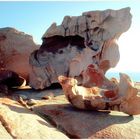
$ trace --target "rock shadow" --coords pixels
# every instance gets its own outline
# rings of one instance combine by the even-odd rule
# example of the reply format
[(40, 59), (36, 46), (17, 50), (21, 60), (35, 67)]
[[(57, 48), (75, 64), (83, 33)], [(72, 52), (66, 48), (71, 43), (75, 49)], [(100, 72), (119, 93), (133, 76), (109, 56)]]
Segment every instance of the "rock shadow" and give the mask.
[(93, 134), (115, 124), (126, 124), (130, 122), (134, 119), (133, 116), (130, 116), (126, 114), (115, 112), (112, 114), (111, 112), (107, 111), (92, 111), (80, 110), (75, 108), (70, 104), (48, 104), (42, 106), (36, 107), (32, 110), (41, 114), (45, 117), (45, 115), (47, 119), (49, 116), (49, 120), (55, 124), (55, 127), (59, 127), (62, 130), (71, 138), (90, 138)]

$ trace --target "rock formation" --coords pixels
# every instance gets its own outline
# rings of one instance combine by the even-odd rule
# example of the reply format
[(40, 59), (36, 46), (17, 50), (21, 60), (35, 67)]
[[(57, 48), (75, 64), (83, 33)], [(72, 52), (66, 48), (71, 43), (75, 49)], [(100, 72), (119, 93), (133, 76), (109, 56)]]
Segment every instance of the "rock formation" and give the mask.
[(29, 58), (30, 53), (34, 50), (38, 48), (36, 44), (34, 42), (32, 36), (28, 35), (13, 28), (8, 28), (9, 27), (5, 28), (0, 28), (0, 69), (2, 68), (15, 72), (19, 75), (26, 79), (28, 79), (29, 71), (30, 71)]
[[(117, 40), (122, 33), (126, 32), (129, 28), (131, 24), (131, 19), (130, 8), (125, 8), (118, 10), (113, 10), (109, 9), (104, 11), (92, 11), (83, 13), (81, 16), (65, 16), (60, 26), (55, 24), (57, 23), (53, 23), (50, 27), (45, 33), (42, 38), (43, 42), (39, 50), (33, 52), (30, 57), (30, 65), (32, 66), (32, 70), (30, 73), (30, 84), (33, 88), (38, 89), (42, 89), (49, 86), (53, 83), (57, 83), (58, 81), (57, 77), (60, 75), (68, 76), (72, 77), (76, 77), (80, 85), (87, 80), (83, 73), (91, 63), (96, 68), (96, 72), (94, 76), (96, 75), (97, 79), (105, 79), (104, 75), (106, 71), (110, 68), (115, 67), (118, 62), (120, 57), (119, 53), (119, 49), (117, 44)], [(98, 73), (101, 73), (99, 78)], [(88, 83), (83, 83), (86, 85)]]
[(71, 104), (77, 108), (81, 109), (90, 110), (113, 110), (120, 111), (126, 113), (130, 115), (135, 115), (140, 114), (140, 96), (138, 95), (138, 91), (135, 87), (134, 89), (133, 83), (127, 75), (125, 74), (120, 73), (120, 81), (118, 85), (115, 86), (117, 87), (111, 90), (109, 89), (104, 90), (106, 89), (99, 88), (97, 87), (87, 88), (83, 86), (78, 86), (77, 83), (78, 83), (76, 79), (63, 76), (59, 76), (58, 79), (60, 83), (61, 84), (65, 95), (68, 100)]

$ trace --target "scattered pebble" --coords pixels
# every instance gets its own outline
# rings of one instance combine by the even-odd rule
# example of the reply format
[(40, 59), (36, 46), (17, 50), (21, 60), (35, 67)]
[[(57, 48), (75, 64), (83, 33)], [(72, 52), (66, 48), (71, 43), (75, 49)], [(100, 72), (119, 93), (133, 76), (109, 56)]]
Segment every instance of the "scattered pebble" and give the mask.
[(28, 103), (26, 104), (31, 106), (37, 104), (37, 101), (33, 99), (30, 99), (26, 102)]
[(47, 100), (51, 98), (48, 96), (44, 96), (40, 99), (44, 99)]
[(43, 99), (48, 100), (53, 98), (54, 97), (54, 93), (50, 92), (49, 94), (42, 97), (41, 99)]
[(22, 95), (21, 93), (20, 97), (24, 100), (28, 100), (28, 97), (26, 95)]

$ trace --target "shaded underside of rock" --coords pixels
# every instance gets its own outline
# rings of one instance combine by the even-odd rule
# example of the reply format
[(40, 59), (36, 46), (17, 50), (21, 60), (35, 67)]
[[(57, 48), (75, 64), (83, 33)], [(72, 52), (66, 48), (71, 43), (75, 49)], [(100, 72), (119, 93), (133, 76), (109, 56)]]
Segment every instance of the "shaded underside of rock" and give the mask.
[(0, 69), (0, 97), (4, 95), (7, 95), (12, 93), (8, 90), (11, 88), (15, 87), (19, 87), (23, 85), (25, 86), (26, 82), (27, 81), (16, 73), (12, 71), (4, 69)]
[(24, 79), (20, 77), (17, 73), (14, 72), (9, 70), (1, 69), (0, 72), (0, 84), (5, 85), (9, 86), (7, 87), (21, 86), (23, 84), (24, 80)]
[(86, 69), (88, 65), (93, 64), (105, 73), (109, 68), (115, 67), (118, 62), (120, 57), (118, 45), (116, 41), (122, 33), (126, 32), (129, 28), (131, 24), (131, 19), (130, 8), (125, 8), (118, 10), (112, 10), (110, 9), (102, 11), (92, 11), (83, 13), (81, 16), (65, 16), (61, 24), (57, 26), (54, 22), (50, 27), (45, 33), (42, 38), (43, 42), (39, 50), (33, 52), (30, 57), (30, 63), (32, 70), (30, 73), (30, 84), (33, 88), (38, 89), (42, 89), (49, 86), (53, 83), (59, 82), (58, 81), (57, 77), (60, 75), (76, 77), (79, 77), (82, 71)]

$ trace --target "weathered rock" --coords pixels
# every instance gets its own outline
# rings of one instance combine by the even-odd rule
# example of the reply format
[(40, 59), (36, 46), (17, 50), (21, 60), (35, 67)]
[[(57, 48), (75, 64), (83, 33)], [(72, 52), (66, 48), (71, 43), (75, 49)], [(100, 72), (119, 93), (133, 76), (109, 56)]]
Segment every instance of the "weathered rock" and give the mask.
[(27, 105), (32, 106), (36, 104), (37, 104), (36, 100), (32, 99), (30, 99), (27, 101)]
[(30, 74), (30, 84), (33, 88), (38, 89), (42, 89), (49, 86), (53, 83), (58, 82), (57, 77), (60, 75), (76, 77), (80, 79), (81, 72), (87, 68), (91, 63), (97, 66), (104, 74), (110, 67), (115, 67), (118, 62), (120, 57), (119, 52), (118, 46), (116, 41), (122, 33), (127, 31), (131, 24), (131, 19), (130, 8), (123, 8), (125, 9), (116, 10), (94, 11), (84, 13), (80, 16), (75, 17), (65, 16), (61, 24), (57, 26), (56, 23), (53, 23), (43, 36), (43, 43), (40, 48), (40, 49), (33, 52), (30, 57), (30, 63), (32, 67), (32, 70)]
[[(83, 86), (78, 86), (77, 83), (78, 83), (76, 79), (68, 77), (63, 76), (59, 76), (58, 79), (60, 83), (61, 84), (65, 95), (69, 102), (74, 106), (80, 109), (91, 110), (114, 110), (121, 111), (130, 115), (135, 115), (140, 114), (140, 96), (138, 95), (138, 91), (134, 86), (133, 82), (130, 79), (128, 75), (120, 73), (120, 81), (118, 85), (114, 85), (114, 88), (110, 89), (108, 87), (105, 89), (93, 86), (92, 88), (87, 88)], [(115, 83), (112, 83), (112, 87), (113, 85)], [(94, 85), (94, 82), (90, 82), (93, 83)]]
[(110, 89), (115, 88), (116, 84), (109, 80), (104, 76), (104, 74), (103, 70), (95, 65), (92, 64), (90, 65), (84, 70), (83, 70), (81, 74), (82, 78), (82, 85), (86, 87), (91, 87), (96, 86), (100, 88)]
[(38, 48), (36, 44), (34, 42), (32, 38), (32, 36), (28, 35), (13, 28), (8, 28), (9, 27), (5, 28), (0, 28), (0, 68), (4, 68), (15, 72), (21, 76), (26, 79), (28, 79), (29, 72), (30, 70), (29, 61), (29, 57), (30, 53), (34, 50)]
[(48, 100), (43, 103), (42, 101), (32, 109), (35, 111), (43, 115), (44, 117), (49, 118), (50, 121), (58, 127), (66, 132), (70, 137), (71, 138), (95, 138), (99, 139), (103, 138), (108, 139), (106, 138), (113, 139), (131, 139), (140, 138), (140, 126), (139, 128), (140, 122), (140, 115), (134, 116), (129, 116), (123, 113), (114, 111), (108, 112), (84, 111), (73, 108), (68, 102), (64, 96), (64, 95), (56, 97), (54, 99)]
[[(87, 88), (83, 86), (78, 86), (77, 83), (78, 83), (76, 79), (63, 76), (59, 76), (58, 79), (60, 83), (61, 84), (65, 95), (68, 100), (71, 104), (77, 108), (81, 109), (90, 110), (106, 110), (110, 108), (109, 103), (110, 99), (116, 96), (114, 93), (114, 96), (110, 98), (111, 94), (110, 90), (104, 91), (97, 87)], [(106, 96), (105, 92), (110, 92), (109, 96)], [(114, 109), (113, 107), (112, 111)], [(115, 91), (114, 92), (115, 94)]]
[(23, 107), (16, 101), (6, 98), (1, 98), (0, 101), (0, 120), (3, 124), (7, 130), (11, 135), (13, 138), (24, 139), (48, 139), (46, 138), (55, 139), (67, 139), (68, 137), (61, 132), (59, 131), (47, 122), (37, 115), (31, 111)]
[(0, 121), (0, 139), (12, 139), (12, 138), (8, 132), (6, 130), (1, 123)]
[(138, 93), (138, 89), (134, 87), (134, 84), (128, 75), (121, 73), (120, 74), (120, 82), (118, 86), (119, 86), (118, 90), (119, 89), (118, 93), (119, 91), (119, 97), (122, 97), (120, 98), (119, 98), (115, 101), (113, 102), (120, 104), (120, 110), (126, 113), (131, 115), (135, 115), (140, 114), (140, 95)]

